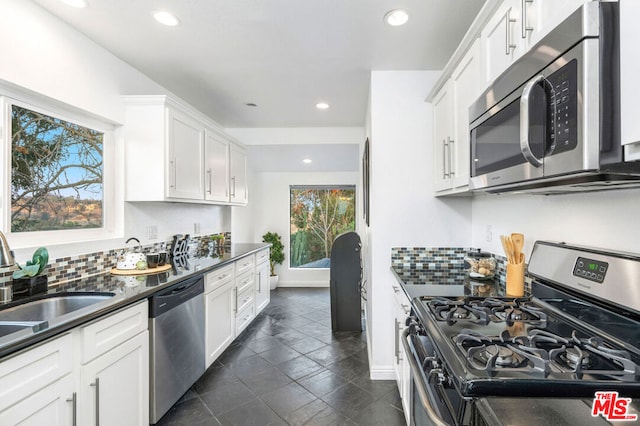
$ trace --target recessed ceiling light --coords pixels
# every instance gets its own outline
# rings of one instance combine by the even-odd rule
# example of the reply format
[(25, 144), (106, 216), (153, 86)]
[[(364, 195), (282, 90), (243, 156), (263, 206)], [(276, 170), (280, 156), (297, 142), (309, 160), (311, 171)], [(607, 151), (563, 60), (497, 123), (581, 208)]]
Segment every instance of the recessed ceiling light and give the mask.
[(62, 2), (69, 6), (76, 8), (85, 8), (89, 5), (88, 4), (86, 0), (61, 0), (61, 2)]
[(328, 109), (330, 107), (328, 103), (322, 102), (318, 103), (316, 105), (317, 110), (318, 109), (323, 109), (321, 110)]
[(250, 102), (246, 103), (245, 102), (245, 106), (250, 107), (257, 107), (257, 104)]
[(392, 10), (388, 12), (384, 15), (384, 22), (391, 26), (399, 26), (403, 25), (408, 21), (409, 17), (408, 13), (404, 10), (400, 9), (395, 9), (397, 10)]
[(312, 159), (306, 158), (302, 160), (304, 162), (302, 163), (308, 164), (312, 162)]
[(160, 23), (167, 26), (176, 26), (180, 24), (180, 22), (178, 18), (172, 14), (166, 11), (154, 11), (153, 14), (154, 19)]

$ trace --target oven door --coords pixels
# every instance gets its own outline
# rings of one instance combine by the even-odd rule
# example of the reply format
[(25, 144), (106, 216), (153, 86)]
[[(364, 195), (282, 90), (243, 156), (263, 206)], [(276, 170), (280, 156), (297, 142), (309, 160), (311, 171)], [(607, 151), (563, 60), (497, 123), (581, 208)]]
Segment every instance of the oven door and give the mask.
[(429, 356), (434, 354), (433, 345), (428, 337), (409, 334), (409, 329), (406, 329), (403, 334), (402, 342), (404, 346), (410, 368), (410, 386), (409, 399), (411, 426), (446, 426), (456, 424), (445, 401), (441, 396), (436, 387), (439, 369), (431, 369), (427, 372), (421, 367), (430, 365)]
[(470, 167), (470, 189), (479, 189), (520, 183), (596, 169), (599, 167), (599, 75), (598, 66), (587, 69), (584, 62), (588, 58), (597, 58), (598, 47), (597, 40), (586, 39), (542, 70), (521, 83), (514, 81), (514, 90), (500, 101), (490, 103), (489, 98), (495, 95), (490, 87), (476, 103), (492, 105), (488, 110), (470, 123), (471, 162)]

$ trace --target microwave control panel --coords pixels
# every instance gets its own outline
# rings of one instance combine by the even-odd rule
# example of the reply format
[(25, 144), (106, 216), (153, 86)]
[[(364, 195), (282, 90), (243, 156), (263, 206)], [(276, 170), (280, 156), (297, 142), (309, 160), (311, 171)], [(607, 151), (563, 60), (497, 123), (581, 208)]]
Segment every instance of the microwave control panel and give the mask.
[(550, 145), (548, 151), (550, 155), (572, 150), (577, 146), (577, 130), (578, 126), (577, 119), (578, 115), (577, 60), (573, 59), (567, 64), (546, 78), (551, 87), (548, 99), (548, 105), (547, 128), (549, 132)]

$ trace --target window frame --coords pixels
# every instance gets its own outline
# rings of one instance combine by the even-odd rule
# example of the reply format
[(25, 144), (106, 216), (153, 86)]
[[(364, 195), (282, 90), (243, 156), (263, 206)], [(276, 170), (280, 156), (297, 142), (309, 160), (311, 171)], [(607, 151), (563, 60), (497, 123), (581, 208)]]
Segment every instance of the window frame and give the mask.
[(329, 190), (333, 190), (337, 189), (342, 190), (348, 189), (354, 191), (354, 233), (357, 229), (358, 206), (357, 199), (357, 184), (290, 184), (288, 190), (289, 211), (288, 226), (288, 241), (286, 245), (288, 249), (288, 256), (285, 257), (288, 259), (288, 269), (292, 271), (326, 271), (330, 270), (330, 267), (326, 268), (316, 267), (309, 267), (291, 266), (291, 249), (290, 245), (291, 237), (291, 213), (292, 215), (291, 206), (291, 191), (297, 189), (310, 189), (319, 190), (324, 189)]
[[(116, 189), (116, 141), (117, 130), (115, 123), (79, 109), (48, 98), (27, 92), (23, 93), (1, 90), (5, 87), (0, 86), (0, 106), (2, 114), (0, 121), (2, 148), (0, 155), (0, 185), (5, 196), (0, 199), (0, 226), (13, 248), (20, 248), (75, 243), (90, 242), (115, 238), (123, 234), (121, 215), (119, 211), (123, 209), (124, 201), (122, 195), (118, 196)], [(99, 131), (103, 133), (103, 226), (99, 228), (54, 230), (25, 232), (11, 232), (11, 175), (12, 143), (11, 114), (13, 105), (31, 110)]]

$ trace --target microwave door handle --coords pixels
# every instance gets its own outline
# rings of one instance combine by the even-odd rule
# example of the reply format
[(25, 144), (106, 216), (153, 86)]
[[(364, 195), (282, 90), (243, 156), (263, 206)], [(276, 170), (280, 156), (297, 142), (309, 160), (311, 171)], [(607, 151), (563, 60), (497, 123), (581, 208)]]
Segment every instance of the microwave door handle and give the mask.
[(421, 403), (432, 424), (436, 426), (448, 426), (448, 423), (441, 418), (431, 404), (431, 403), (427, 394), (427, 384), (424, 379), (422, 372), (417, 360), (412, 355), (412, 351), (407, 339), (409, 332), (409, 327), (402, 332), (402, 344), (407, 355), (406, 357), (408, 361), (417, 392)]
[(527, 161), (535, 167), (539, 167), (543, 165), (543, 160), (535, 156), (531, 149), (529, 138), (530, 116), (530, 109), (531, 93), (536, 84), (544, 81), (544, 76), (538, 75), (529, 81), (524, 88), (520, 100), (520, 148), (521, 152)]

